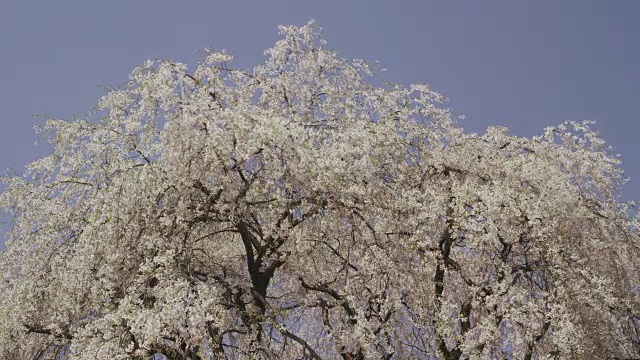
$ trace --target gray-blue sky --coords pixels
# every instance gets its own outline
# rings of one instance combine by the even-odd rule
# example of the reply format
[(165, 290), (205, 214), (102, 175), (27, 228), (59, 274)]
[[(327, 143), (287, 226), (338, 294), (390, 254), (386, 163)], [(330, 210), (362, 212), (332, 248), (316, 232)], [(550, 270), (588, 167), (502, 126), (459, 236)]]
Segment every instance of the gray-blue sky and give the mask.
[(635, 0), (491, 1), (434, 1), (422, 0), (366, 1), (326, 0), (212, 1), (125, 0), (97, 1), (75, 0), (51, 1), (3, 0), (0, 9), (0, 168), (11, 167), (22, 173), (25, 164), (48, 151), (46, 147), (34, 145), (33, 126), (41, 121), (31, 115), (40, 113), (62, 118), (85, 114), (104, 92), (95, 85), (117, 85), (125, 80), (132, 68), (148, 58), (167, 58), (194, 64), (201, 58), (196, 50), (206, 47), (227, 49), (237, 57), (236, 66), (250, 67), (264, 61), (263, 51), (277, 39), (277, 24), (303, 24), (312, 18), (317, 20), (330, 47), (346, 56), (378, 61), (388, 69), (383, 78), (396, 83), (426, 82), (450, 98), (450, 105), (455, 111), (467, 115), (462, 124), (468, 130), (480, 132), (489, 124), (506, 125), (512, 133), (529, 136), (565, 120), (596, 120), (598, 130), (622, 157), (623, 166), (631, 180), (623, 194), (626, 199), (640, 199), (640, 143), (637, 139), (640, 128), (636, 107), (640, 94), (640, 2)]

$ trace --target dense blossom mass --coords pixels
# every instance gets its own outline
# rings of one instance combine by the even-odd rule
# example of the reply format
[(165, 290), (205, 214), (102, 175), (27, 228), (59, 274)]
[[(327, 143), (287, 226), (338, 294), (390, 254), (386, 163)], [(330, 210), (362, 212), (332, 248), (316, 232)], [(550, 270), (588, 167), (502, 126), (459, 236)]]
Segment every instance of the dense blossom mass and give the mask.
[(53, 153), (29, 165), (25, 175), (6, 175), (7, 188), (0, 201), (11, 226), (0, 262), (0, 357), (4, 359), (146, 359), (162, 355), (169, 359), (470, 359), (631, 358), (640, 356), (640, 235), (634, 204), (621, 202), (617, 193), (623, 181), (619, 161), (587, 123), (565, 123), (531, 138), (512, 136), (503, 127), (491, 127), (483, 134), (466, 133), (452, 119), (441, 96), (424, 85), (373, 87), (371, 66), (361, 60), (347, 60), (327, 49), (313, 23), (300, 27), (281, 27), (282, 39), (266, 52), (267, 62), (249, 71), (231, 68), (232, 55), (210, 50), (194, 71), (175, 61), (149, 61), (132, 72), (129, 83), (108, 93), (88, 119), (48, 120), (40, 129), (42, 137), (52, 143)]

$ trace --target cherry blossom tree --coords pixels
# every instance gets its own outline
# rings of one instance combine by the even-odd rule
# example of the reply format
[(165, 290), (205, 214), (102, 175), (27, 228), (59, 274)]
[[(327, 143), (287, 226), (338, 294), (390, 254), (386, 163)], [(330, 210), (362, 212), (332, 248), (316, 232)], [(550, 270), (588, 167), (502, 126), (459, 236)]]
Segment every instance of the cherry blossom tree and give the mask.
[(424, 85), (374, 87), (371, 66), (360, 60), (347, 60), (326, 48), (315, 24), (281, 28), (282, 39), (266, 52), (267, 62), (248, 71), (231, 67), (232, 55), (210, 50), (195, 70), (173, 61), (149, 61), (132, 72), (129, 83), (108, 93), (88, 119), (48, 120), (38, 131), (53, 147), (52, 154), (29, 165), (25, 175), (6, 175), (7, 188), (0, 201), (11, 226), (0, 262), (3, 280), (0, 290), (0, 357), (8, 359), (144, 359), (162, 355), (169, 359), (430, 359), (505, 358), (518, 359), (640, 357), (640, 233), (634, 204), (622, 202), (617, 194), (624, 178), (618, 159), (587, 123), (567, 122), (530, 139), (509, 135), (504, 127), (490, 127), (483, 135), (464, 132), (443, 105), (443, 97)]

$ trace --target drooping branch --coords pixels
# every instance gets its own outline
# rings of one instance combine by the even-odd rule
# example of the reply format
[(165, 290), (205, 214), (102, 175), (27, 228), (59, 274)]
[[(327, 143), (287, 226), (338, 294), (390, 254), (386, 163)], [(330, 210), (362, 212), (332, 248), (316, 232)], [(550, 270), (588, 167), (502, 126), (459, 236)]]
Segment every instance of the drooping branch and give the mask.
[(290, 332), (286, 329), (284, 327), (280, 328), (281, 327), (276, 327), (282, 334), (296, 342), (304, 347), (309, 353), (309, 354), (313, 359), (318, 360), (323, 360), (308, 343), (303, 339)]
[[(439, 243), (440, 254), (439, 254), (434, 277), (435, 297), (436, 312), (440, 312), (442, 306), (445, 280), (445, 270), (450, 261), (450, 257), (451, 247), (453, 243), (453, 229), (454, 225), (453, 214), (453, 204), (450, 203), (456, 199), (451, 195), (450, 202), (447, 208), (447, 215), (446, 226), (440, 238)], [(450, 360), (459, 359), (462, 354), (456, 343), (453, 349), (449, 349), (446, 344), (445, 339), (438, 331), (436, 337), (437, 346), (438, 350), (445, 360)], [(452, 170), (446, 169), (447, 173)]]
[(42, 334), (52, 336), (56, 338), (70, 340), (74, 337), (66, 330), (59, 332), (55, 332), (50, 329), (38, 325), (30, 324), (23, 324), (28, 333)]
[(356, 312), (343, 295), (341, 295), (336, 291), (325, 286), (319, 285), (310, 285), (306, 283), (302, 277), (298, 277), (303, 287), (303, 288), (327, 294), (337, 301), (343, 308), (349, 317), (349, 322), (354, 326), (357, 322), (356, 317)]

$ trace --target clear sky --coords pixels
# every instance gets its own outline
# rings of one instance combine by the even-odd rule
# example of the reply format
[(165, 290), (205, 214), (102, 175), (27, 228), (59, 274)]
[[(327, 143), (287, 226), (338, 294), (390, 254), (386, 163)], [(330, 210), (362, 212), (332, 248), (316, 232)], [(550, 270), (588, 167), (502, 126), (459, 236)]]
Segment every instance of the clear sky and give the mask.
[(248, 68), (264, 61), (263, 51), (277, 39), (277, 24), (303, 24), (313, 17), (323, 29), (323, 33), (331, 48), (346, 56), (379, 61), (388, 71), (383, 75), (386, 80), (402, 84), (425, 82), (448, 97), (453, 111), (467, 115), (461, 126), (478, 133), (491, 124), (507, 126), (513, 134), (530, 136), (565, 120), (597, 120), (596, 127), (617, 153), (622, 153), (623, 166), (631, 180), (623, 193), (624, 199), (640, 199), (640, 121), (637, 108), (640, 98), (640, 0), (524, 0), (480, 1), (382, 0), (360, 1), (338, 0), (287, 0), (219, 1), (117, 0), (103, 1), (69, 0), (51, 1), (1, 0), (0, 8), (0, 169), (11, 167), (22, 174), (24, 165), (49, 151), (45, 146), (33, 146), (36, 138), (32, 127), (42, 120), (32, 116), (39, 113), (61, 118), (85, 115), (104, 92), (96, 85), (117, 85), (125, 81), (133, 68), (148, 58), (165, 58), (195, 64), (201, 57), (196, 50), (205, 48), (227, 49), (237, 57), (236, 66)]

